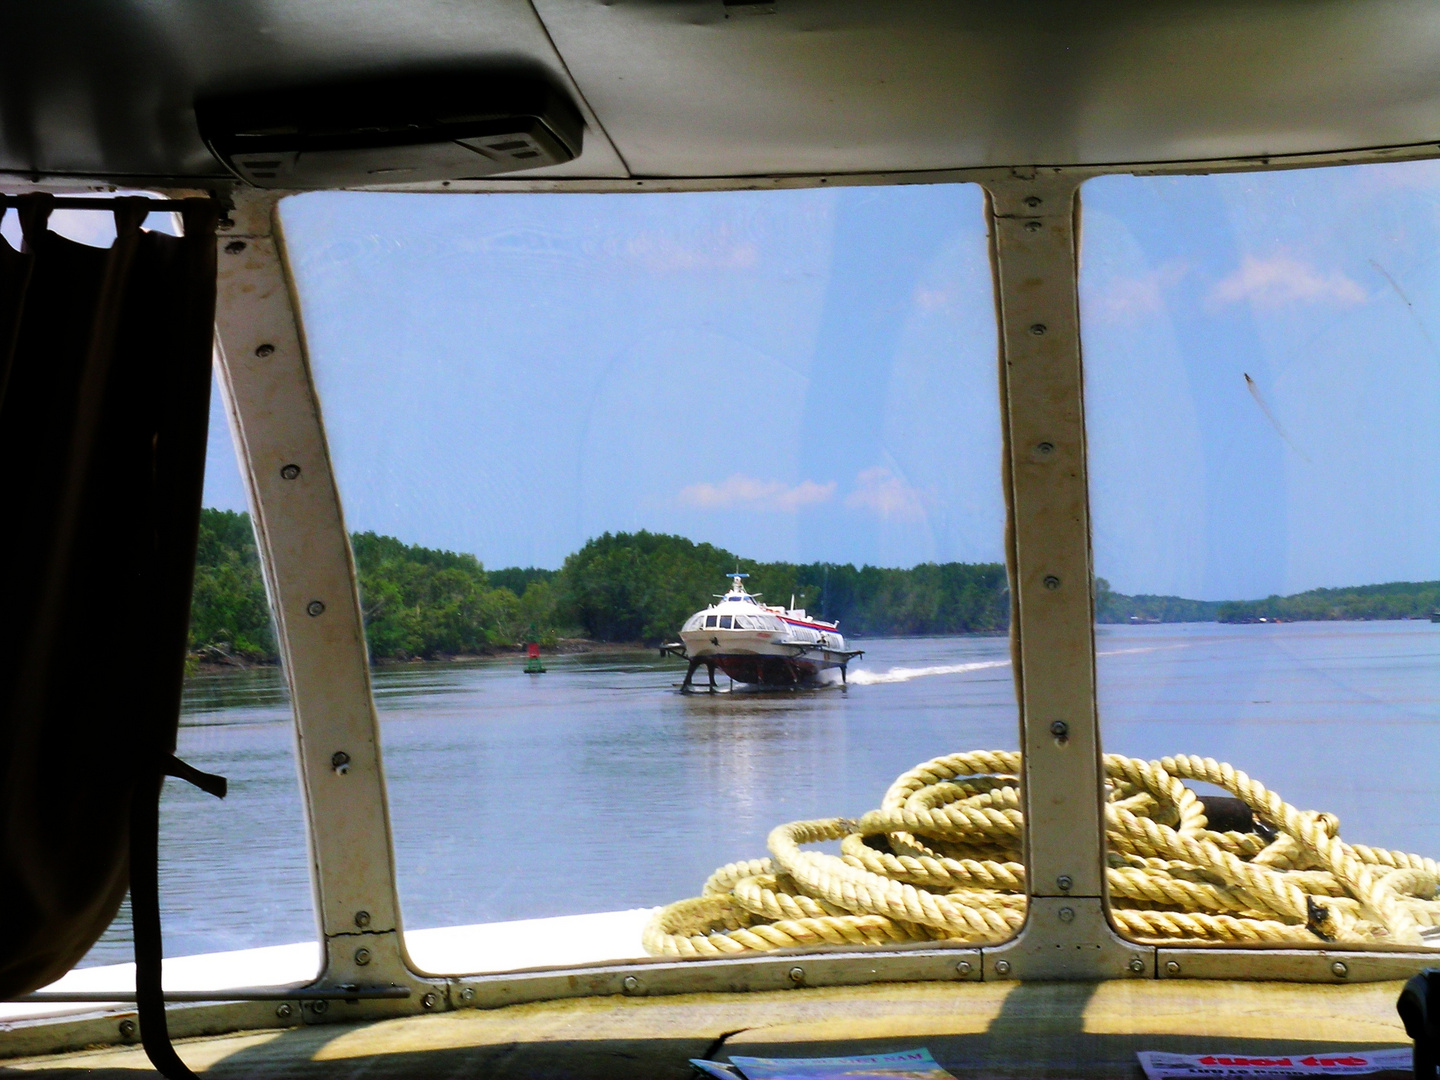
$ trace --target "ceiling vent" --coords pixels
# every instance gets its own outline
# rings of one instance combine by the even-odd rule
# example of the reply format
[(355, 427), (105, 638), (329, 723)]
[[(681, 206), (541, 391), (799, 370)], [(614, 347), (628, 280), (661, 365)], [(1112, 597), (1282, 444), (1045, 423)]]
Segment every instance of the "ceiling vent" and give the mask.
[(525, 76), (503, 77), (448, 74), (363, 80), (202, 101), (195, 107), (203, 138), (215, 154), (236, 176), (257, 187), (295, 190), (377, 186), (480, 178), (564, 163), (580, 155), (584, 122), (569, 101), (544, 80)]

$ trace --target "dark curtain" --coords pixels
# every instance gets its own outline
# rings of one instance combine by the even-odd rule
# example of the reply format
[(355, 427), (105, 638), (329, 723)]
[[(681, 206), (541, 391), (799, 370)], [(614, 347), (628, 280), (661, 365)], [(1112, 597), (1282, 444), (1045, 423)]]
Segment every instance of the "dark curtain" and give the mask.
[[(79, 961), (111, 922), (131, 880), (131, 828), (137, 829), (136, 860), (154, 863), (155, 821), (163, 776), (173, 768), (207, 435), (216, 280), (214, 204), (202, 199), (168, 204), (183, 213), (184, 238), (141, 230), (152, 201), (116, 199), (117, 240), (109, 250), (83, 246), (46, 230), (52, 199), (40, 194), (16, 199), (26, 241), (19, 252), (0, 240), (0, 927), (0, 996), (20, 995), (53, 981)], [(154, 867), (136, 870), (153, 895)], [(158, 989), (158, 907), (153, 921)]]

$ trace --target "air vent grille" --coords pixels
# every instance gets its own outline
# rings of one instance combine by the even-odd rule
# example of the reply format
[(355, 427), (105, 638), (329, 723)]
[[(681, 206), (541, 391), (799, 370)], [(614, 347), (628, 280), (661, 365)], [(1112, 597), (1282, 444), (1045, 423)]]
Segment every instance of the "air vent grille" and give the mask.
[(474, 178), (568, 162), (581, 151), (583, 123), (567, 98), (541, 79), (512, 76), (502, 78), (450, 73), (306, 87), (258, 96), (210, 100), (197, 106), (202, 132), (212, 150), (238, 176), (254, 186), (295, 190), (367, 186)]

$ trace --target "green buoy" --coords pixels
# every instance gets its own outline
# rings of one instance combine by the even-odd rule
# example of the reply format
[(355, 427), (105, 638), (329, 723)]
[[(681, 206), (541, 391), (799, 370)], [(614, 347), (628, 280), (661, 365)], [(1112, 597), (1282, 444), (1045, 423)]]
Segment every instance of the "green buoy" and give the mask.
[(524, 669), (525, 673), (534, 674), (540, 674), (546, 671), (540, 659), (540, 645), (532, 642), (527, 645), (527, 658)]

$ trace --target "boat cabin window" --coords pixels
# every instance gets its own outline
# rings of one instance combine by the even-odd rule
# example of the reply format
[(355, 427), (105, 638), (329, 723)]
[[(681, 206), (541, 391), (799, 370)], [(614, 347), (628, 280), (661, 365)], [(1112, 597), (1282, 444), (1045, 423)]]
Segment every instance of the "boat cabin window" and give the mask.
[[(1139, 758), (1198, 755), (1173, 767), (1205, 799), (1235, 794), (1211, 760), (1232, 766), (1283, 800), (1293, 821), (1266, 821), (1256, 833), (1244, 808), (1218, 803), (1209, 828), (1238, 832), (1224, 843), (1246, 851), (1318, 814), (1380, 882), (1401, 854), (1440, 858), (1440, 819), (1429, 812), (1440, 767), (1440, 626), (1431, 620), (1440, 599), (1440, 456), (1431, 453), (1440, 413), (1440, 163), (1425, 162), (1204, 177), (1107, 177), (1086, 183), (1082, 305), (1096, 597), (1099, 711), (1106, 751)], [(1393, 898), (1345, 884), (1330, 847), (1294, 856), (1303, 892), (1314, 907), (1308, 916), (1278, 896), (1229, 890), (1213, 893), (1203, 933), (1228, 944), (1382, 946), (1435, 944), (1434, 878), (1392, 879)], [(1171, 856), (1120, 845), (1111, 863), (1141, 874), (1135, 858)], [(1112, 870), (1111, 901), (1125, 906), (1127, 883)], [(1250, 938), (1224, 925), (1233, 916), (1261, 929)], [(1144, 937), (1147, 916), (1139, 912), (1121, 927)], [(1117, 799), (1137, 793), (1119, 784)]]
[[(771, 830), (790, 821), (861, 817), (907, 769), (960, 751), (1016, 751), (1020, 742), (1009, 648), (996, 334), (983, 195), (973, 184), (673, 194), (297, 195), (281, 207), (333, 463), (356, 556), (380, 725), (405, 936), (416, 964), (435, 973), (503, 970), (654, 955), (705, 955), (711, 928), (678, 917), (646, 936), (666, 906), (697, 896), (717, 866), (765, 856)], [(741, 565), (755, 592), (840, 621), (851, 658), (775, 644), (767, 654), (656, 656)], [(588, 779), (566, 788), (566, 828), (496, 846), (493, 830), (554, 786), (557, 760)], [(872, 940), (851, 926), (851, 945), (978, 939), (960, 915), (942, 927), (902, 921)], [(687, 433), (740, 410), (766, 437), (695, 449)], [(931, 838), (1003, 862), (1020, 858), (1020, 837)], [(962, 797), (992, 804), (1015, 796), (1009, 773), (979, 780)], [(1023, 918), (1024, 898), (1008, 897), (983, 937), (1007, 937)], [(474, 947), (434, 947), (432, 929), (460, 926)], [(751, 616), (710, 613), (706, 628), (754, 627)], [(539, 642), (544, 673), (526, 674), (523, 645)], [(752, 881), (727, 901), (743, 909), (765, 882)], [(741, 950), (774, 947), (742, 934)]]

